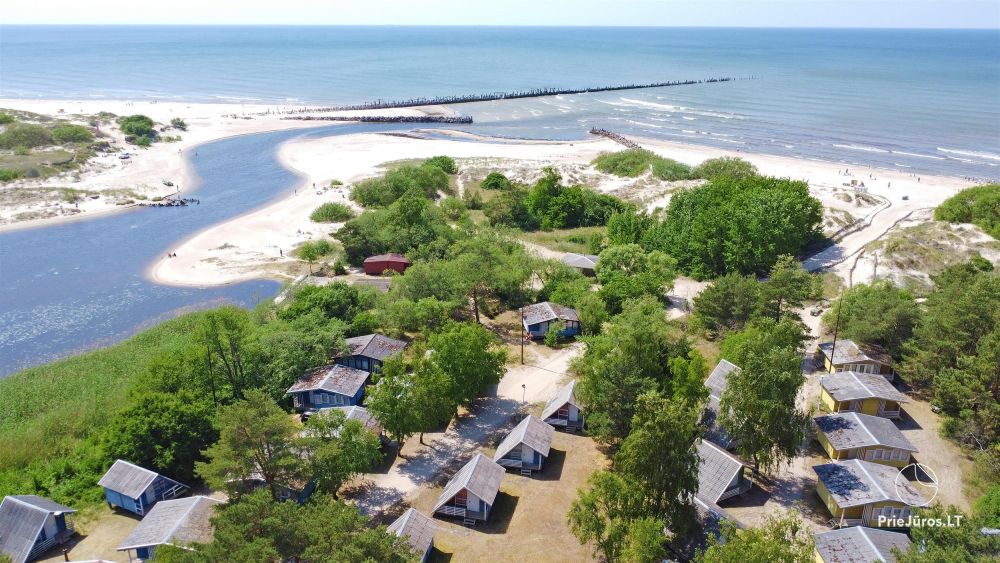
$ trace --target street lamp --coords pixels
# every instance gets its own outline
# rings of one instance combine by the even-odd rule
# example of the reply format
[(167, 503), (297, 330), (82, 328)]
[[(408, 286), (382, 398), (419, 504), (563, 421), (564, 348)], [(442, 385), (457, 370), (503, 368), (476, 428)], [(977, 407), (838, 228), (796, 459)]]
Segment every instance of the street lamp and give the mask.
[(522, 403), (525, 403), (526, 401), (526, 384), (523, 384), (521, 385), (522, 389)]

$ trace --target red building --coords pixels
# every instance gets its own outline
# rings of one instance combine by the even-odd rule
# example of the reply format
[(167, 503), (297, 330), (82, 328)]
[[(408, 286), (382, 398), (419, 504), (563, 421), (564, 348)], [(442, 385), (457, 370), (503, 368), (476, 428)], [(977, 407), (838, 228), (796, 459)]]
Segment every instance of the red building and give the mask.
[(411, 264), (411, 261), (402, 255), (389, 253), (391, 254), (378, 255), (370, 257), (364, 260), (364, 269), (366, 274), (371, 275), (380, 275), (387, 270), (392, 270), (402, 274)]

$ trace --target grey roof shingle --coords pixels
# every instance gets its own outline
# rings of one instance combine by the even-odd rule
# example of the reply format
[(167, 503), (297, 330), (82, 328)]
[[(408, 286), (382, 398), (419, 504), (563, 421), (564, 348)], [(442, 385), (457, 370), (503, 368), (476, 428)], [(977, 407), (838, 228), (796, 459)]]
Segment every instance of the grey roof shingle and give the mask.
[[(361, 406), (353, 405), (355, 406), (345, 406), (331, 407), (331, 409), (337, 409), (343, 412), (346, 420), (356, 420), (360, 422), (367, 428), (376, 434), (381, 434), (383, 430), (382, 426), (372, 413), (367, 409)], [(330, 409), (321, 409), (320, 414), (324, 411)]]
[(878, 446), (889, 447), (912, 452), (918, 451), (905, 437), (892, 421), (885, 418), (852, 412), (847, 412), (814, 417), (814, 422), (819, 430), (837, 451), (855, 448)]
[(706, 379), (705, 384), (709, 391), (709, 397), (702, 420), (707, 428), (706, 437), (711, 441), (726, 447), (731, 443), (731, 439), (718, 423), (718, 418), (720, 414), (720, 405), (721, 397), (726, 388), (729, 374), (740, 371), (739, 367), (722, 358)]
[(352, 397), (362, 388), (370, 376), (369, 372), (336, 364), (316, 368), (308, 372), (288, 389), (287, 393), (293, 393), (320, 390)]
[(523, 308), (523, 323), (529, 326), (543, 322), (559, 319), (565, 321), (579, 321), (579, 317), (578, 312), (574, 309), (550, 302), (546, 301), (527, 306)]
[(707, 441), (701, 440), (698, 445), (698, 453), (700, 460), (698, 474), (698, 487), (697, 496), (707, 503), (717, 503), (732, 481), (743, 469), (744, 465), (742, 461), (719, 447)]
[(543, 410), (540, 418), (543, 420), (550, 418), (555, 415), (557, 411), (565, 405), (570, 404), (582, 410), (582, 408), (576, 400), (574, 391), (577, 381), (573, 379), (559, 391), (554, 397), (549, 400)]
[(0, 503), (0, 553), (9, 556), (14, 563), (24, 563), (34, 546), (36, 540), (50, 513), (73, 513), (75, 510), (45, 498), (32, 495), (12, 495), (4, 498)]
[(181, 546), (193, 543), (208, 543), (212, 540), (213, 531), (210, 521), (215, 509), (222, 501), (203, 496), (194, 496), (185, 498), (162, 501), (157, 503), (125, 539), (116, 550), (121, 551), (143, 547), (167, 544)]
[(893, 501), (919, 507), (925, 503), (925, 499), (905, 477), (895, 478), (901, 474), (897, 468), (861, 460), (853, 459), (814, 466), (813, 468), (837, 505), (842, 508), (846, 508), (884, 501)]
[(481, 453), (477, 453), (449, 482), (441, 494), (433, 509), (435, 511), (452, 499), (461, 489), (466, 489), (487, 504), (492, 505), (498, 493), (505, 471), (503, 467), (491, 460)]
[[(130, 498), (139, 498), (160, 474), (123, 460), (118, 459), (97, 483), (101, 486), (113, 490)], [(177, 484), (182, 484), (167, 477), (163, 477)]]
[(720, 401), (726, 388), (729, 375), (735, 371), (738, 372), (741, 368), (722, 358), (706, 379), (705, 385), (709, 390), (711, 396)]
[(599, 258), (597, 255), (590, 255), (571, 253), (567, 253), (560, 259), (563, 263), (575, 268), (588, 269), (593, 269), (595, 268)]
[(884, 376), (876, 374), (857, 373), (850, 371), (845, 371), (820, 376), (820, 385), (837, 401), (848, 401), (874, 398), (902, 403), (910, 402), (908, 397), (893, 386)]
[(834, 342), (826, 342), (818, 344), (818, 348), (827, 359), (831, 359), (831, 352), (834, 356), (831, 362), (835, 365), (839, 365), (869, 361), (873, 361), (888, 365), (892, 363), (891, 357), (884, 351), (872, 346), (860, 346), (851, 340), (837, 340), (834, 347)]
[(362, 356), (381, 361), (390, 356), (405, 349), (407, 345), (406, 342), (388, 337), (380, 334), (370, 334), (346, 339), (345, 340), (351, 356)]
[(825, 563), (868, 563), (877, 562), (896, 563), (897, 559), (891, 551), (895, 548), (904, 553), (908, 551), (911, 543), (906, 534), (902, 533), (876, 529), (860, 526), (856, 526), (815, 534), (815, 541), (816, 550)]
[(412, 549), (419, 554), (425, 553), (432, 544), (434, 535), (437, 529), (437, 525), (434, 520), (410, 507), (401, 516), (388, 526), (388, 531), (402, 537), (406, 537)]
[(504, 456), (520, 444), (523, 443), (544, 457), (548, 457), (555, 429), (551, 426), (532, 416), (528, 415), (511, 431), (498, 447), (494, 457), (494, 461), (498, 460)]

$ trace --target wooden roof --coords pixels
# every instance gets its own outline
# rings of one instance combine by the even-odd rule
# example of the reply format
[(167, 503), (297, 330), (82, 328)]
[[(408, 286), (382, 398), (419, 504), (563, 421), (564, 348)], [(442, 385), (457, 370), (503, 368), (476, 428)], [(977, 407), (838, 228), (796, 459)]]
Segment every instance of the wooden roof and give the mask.
[(434, 507), (435, 511), (452, 499), (461, 489), (466, 489), (487, 504), (492, 505), (498, 493), (505, 471), (503, 467), (491, 460), (481, 453), (477, 453), (448, 483)]
[(0, 503), (0, 554), (5, 554), (15, 563), (25, 563), (49, 515), (56, 513), (72, 513), (76, 511), (44, 497), (33, 495), (12, 495), (4, 498)]
[(494, 457), (494, 461), (498, 460), (522, 443), (526, 445), (546, 458), (550, 452), (551, 443), (555, 430), (552, 426), (532, 416), (528, 415), (508, 434), (498, 447)]
[(203, 496), (194, 496), (185, 498), (161, 501), (157, 503), (125, 539), (117, 549), (119, 551), (166, 544), (181, 546), (192, 543), (208, 543), (212, 540), (213, 531), (210, 520), (217, 506), (223, 504), (222, 501)]
[[(107, 488), (131, 498), (139, 498), (157, 477), (163, 476), (153, 471), (136, 465), (124, 460), (118, 459), (97, 483), (101, 486)], [(180, 483), (164, 476), (164, 478), (180, 485)]]

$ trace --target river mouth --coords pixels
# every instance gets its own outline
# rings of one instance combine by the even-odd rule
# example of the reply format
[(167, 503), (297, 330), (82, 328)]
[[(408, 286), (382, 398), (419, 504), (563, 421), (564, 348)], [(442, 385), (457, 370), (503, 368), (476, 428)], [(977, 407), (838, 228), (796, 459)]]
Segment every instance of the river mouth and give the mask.
[(272, 280), (255, 280), (210, 288), (164, 286), (147, 279), (148, 266), (182, 240), (206, 228), (261, 207), (289, 193), (301, 179), (279, 163), (277, 149), (289, 139), (312, 136), (328, 136), (413, 129), (412, 125), (356, 124), (264, 133), (229, 138), (202, 145), (191, 151), (191, 164), (200, 180), (195, 196), (201, 203), (185, 207), (144, 208), (66, 223), (0, 233), (0, 377), (77, 353), (115, 343), (151, 325), (183, 313), (227, 303), (250, 306), (275, 296), (282, 284)]

